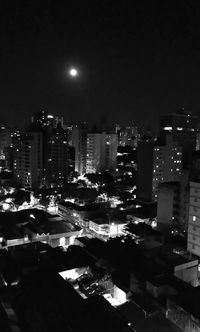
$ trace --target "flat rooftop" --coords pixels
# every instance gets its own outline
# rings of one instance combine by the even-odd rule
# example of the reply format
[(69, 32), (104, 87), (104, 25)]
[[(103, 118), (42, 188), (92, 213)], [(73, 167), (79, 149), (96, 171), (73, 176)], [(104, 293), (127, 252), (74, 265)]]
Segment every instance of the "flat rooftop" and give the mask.
[(122, 221), (118, 219), (114, 218), (111, 217), (110, 221), (109, 218), (106, 214), (105, 216), (97, 218), (90, 218), (91, 221), (99, 225), (108, 224), (106, 225), (113, 224), (111, 223), (122, 225), (120, 224), (125, 224), (129, 221), (126, 220)]
[(58, 220), (50, 220), (45, 226), (45, 231), (50, 234), (71, 233), (70, 232), (80, 231), (81, 229), (81, 228), (77, 226), (70, 223), (68, 223)]
[(194, 316), (196, 318), (200, 320), (200, 309), (199, 305), (200, 293), (200, 287), (196, 287), (195, 289), (190, 288), (188, 291), (183, 292), (171, 297), (172, 301), (174, 302), (182, 308), (187, 312)]
[(42, 234), (56, 234), (76, 232), (82, 229), (78, 226), (66, 221), (58, 216), (52, 215), (45, 211), (37, 209), (28, 209), (17, 212), (0, 213), (0, 229), (2, 234), (6, 240), (11, 240), (24, 238), (26, 234)]
[(143, 222), (141, 222), (137, 224), (133, 223), (131, 223), (126, 226), (127, 230), (131, 233), (140, 236), (160, 236), (163, 234), (158, 231), (153, 229), (152, 228), (152, 227), (148, 225)]
[(73, 209), (77, 211), (95, 211), (103, 207), (106, 207), (105, 204), (100, 203), (98, 204), (90, 204), (82, 205), (78, 205), (74, 203), (62, 201), (63, 202), (59, 202), (58, 207), (59, 205), (65, 207), (69, 209)]

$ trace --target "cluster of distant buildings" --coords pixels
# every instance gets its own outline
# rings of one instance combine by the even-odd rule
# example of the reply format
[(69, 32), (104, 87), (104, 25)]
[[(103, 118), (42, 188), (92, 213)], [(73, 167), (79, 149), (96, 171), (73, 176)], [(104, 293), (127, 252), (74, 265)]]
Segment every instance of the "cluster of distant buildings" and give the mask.
[(199, 234), (198, 221), (200, 217), (199, 203), (200, 199), (200, 143), (199, 118), (182, 109), (167, 116), (161, 116), (160, 123), (160, 132), (157, 138), (149, 133), (142, 135), (138, 132), (137, 126), (124, 126), (116, 125), (108, 126), (104, 120), (98, 125), (88, 127), (87, 123), (75, 124), (64, 124), (63, 117), (51, 115), (44, 111), (34, 113), (26, 129), (22, 131), (5, 125), (0, 127), (0, 165), (2, 169), (11, 170), (16, 183), (25, 189), (54, 188), (62, 187), (73, 180), (77, 175), (80, 177), (88, 174), (109, 172), (115, 178), (115, 186), (118, 191), (124, 191), (125, 186), (130, 180), (131, 186), (136, 188), (136, 199), (142, 203), (157, 203), (157, 224), (160, 231), (170, 229), (174, 235), (188, 233), (188, 250), (195, 255), (200, 255)]
[(119, 129), (119, 126), (111, 128), (103, 124), (88, 128), (87, 124), (81, 124), (67, 125), (63, 123), (63, 118), (51, 115), (44, 111), (35, 113), (31, 118), (31, 121), (25, 130), (21, 131), (4, 125), (0, 127), (0, 150), (1, 166), (12, 171), (15, 179), (19, 184), (25, 188), (37, 188), (42, 186), (51, 187), (61, 186), (73, 178), (74, 173), (81, 175), (88, 173), (92, 173), (108, 171), (112, 173), (116, 172), (117, 164), (117, 150), (119, 145), (137, 146), (138, 138), (138, 131), (136, 126), (130, 126)]
[[(149, 132), (144, 135), (139, 134), (137, 126), (109, 126), (104, 122), (89, 128), (86, 123), (65, 125), (62, 117), (53, 116), (43, 111), (34, 114), (27, 128), (23, 131), (3, 125), (0, 128), (0, 180), (1, 184), (0, 203), (0, 285), (3, 294), (0, 306), (0, 329), (3, 321), (6, 325), (11, 312), (24, 329), (36, 331), (52, 326), (60, 328), (64, 321), (68, 329), (75, 331), (145, 331), (149, 330), (154, 331), (198, 331), (200, 327), (200, 314), (198, 310), (200, 275), (200, 267), (198, 259), (200, 254), (200, 135), (198, 118), (182, 109), (170, 115), (161, 117), (159, 134), (156, 138)], [(98, 313), (94, 310), (95, 320), (89, 315), (93, 307), (99, 309)], [(12, 187), (5, 177), (12, 173)], [(77, 313), (81, 318), (80, 325), (77, 320)], [(29, 319), (33, 316), (37, 318), (33, 321)], [(97, 326), (98, 318), (102, 322)], [(51, 319), (47, 319), (50, 312)]]
[(199, 118), (183, 110), (181, 110), (168, 116), (161, 117), (160, 126), (160, 134), (158, 138), (145, 137), (139, 143), (138, 148), (137, 171), (137, 199), (150, 202), (157, 201), (157, 215), (158, 227), (163, 230), (169, 228), (175, 236), (178, 231), (188, 233), (188, 240), (187, 248), (189, 252), (196, 255), (200, 256), (200, 246), (199, 227), (198, 223), (200, 216), (200, 170), (199, 166), (200, 158), (200, 149)]

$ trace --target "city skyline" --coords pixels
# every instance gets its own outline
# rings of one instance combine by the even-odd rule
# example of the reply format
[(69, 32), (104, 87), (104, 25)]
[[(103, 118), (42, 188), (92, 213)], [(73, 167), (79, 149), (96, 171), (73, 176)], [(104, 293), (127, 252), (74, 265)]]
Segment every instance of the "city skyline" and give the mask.
[[(134, 121), (145, 128), (149, 126), (157, 130), (160, 115), (171, 113), (180, 107), (184, 107), (197, 115), (200, 105), (197, 91), (199, 70), (198, 60), (199, 56), (198, 39), (200, 28), (199, 22), (195, 13), (196, 8), (193, 4), (169, 5), (165, 6), (165, 10), (160, 6), (144, 3), (138, 4), (132, 7), (129, 1), (119, 5), (104, 1), (100, 3), (97, 2), (87, 7), (77, 2), (68, 6), (63, 2), (58, 2), (47, 7), (44, 3), (39, 5), (29, 2), (19, 6), (5, 7), (2, 22), (3, 28), (1, 32), (2, 47), (1, 58), (1, 96), (0, 100), (1, 116), (4, 120), (19, 124), (23, 123), (32, 113), (43, 109), (53, 114), (64, 115), (66, 122), (79, 120), (93, 121), (97, 118), (106, 115), (109, 122), (113, 121), (128, 124)], [(76, 81), (71, 81), (67, 75), (67, 69), (72, 66), (79, 68), (81, 74)]]
[(129, 0), (118, 3), (108, 0), (88, 2), (75, 0), (71, 3), (59, 0), (48, 3), (27, 0), (15, 4), (5, 3), (0, 13), (0, 238), (0, 332), (50, 332), (54, 331), (93, 332), (187, 332), (200, 331), (200, 200), (200, 105), (198, 88), (200, 73), (199, 57), (200, 9), (196, 4), (187, 2), (159, 3), (143, 1), (135, 3)]

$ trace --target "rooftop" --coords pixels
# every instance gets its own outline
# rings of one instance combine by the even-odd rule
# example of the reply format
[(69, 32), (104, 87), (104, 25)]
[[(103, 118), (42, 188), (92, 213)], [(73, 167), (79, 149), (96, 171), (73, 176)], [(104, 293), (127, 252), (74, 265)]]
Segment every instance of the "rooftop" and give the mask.
[(172, 301), (179, 305), (182, 308), (187, 312), (194, 316), (196, 318), (200, 320), (200, 310), (199, 305), (200, 291), (200, 287), (196, 287), (195, 289), (193, 288), (188, 289), (188, 291), (185, 291), (174, 296), (171, 296)]
[(131, 223), (129, 223), (126, 227), (129, 232), (138, 236), (161, 236), (161, 233), (156, 230), (152, 229), (152, 227), (148, 225), (143, 222), (141, 222), (137, 224)]
[(157, 215), (157, 204), (150, 204), (148, 205), (143, 205), (142, 207), (130, 209), (126, 211), (127, 216), (129, 214), (136, 216), (135, 217), (147, 219), (145, 218), (155, 218)]
[(90, 204), (82, 205), (78, 205), (74, 203), (62, 201), (58, 203), (60, 204), (58, 205), (63, 206), (69, 209), (73, 209), (77, 211), (93, 211), (98, 210), (98, 209), (103, 207), (106, 204)]

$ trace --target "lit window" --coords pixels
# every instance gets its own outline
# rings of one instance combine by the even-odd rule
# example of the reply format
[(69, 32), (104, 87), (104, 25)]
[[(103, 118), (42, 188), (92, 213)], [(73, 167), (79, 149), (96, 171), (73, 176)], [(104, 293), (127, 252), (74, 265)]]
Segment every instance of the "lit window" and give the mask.
[(165, 127), (162, 129), (167, 130), (172, 130), (172, 127)]
[(196, 216), (193, 216), (193, 221), (196, 221)]

